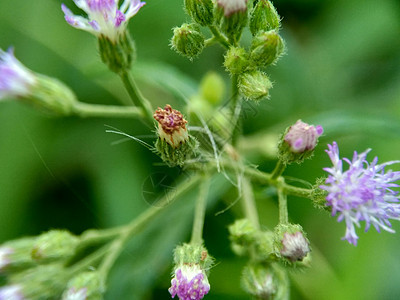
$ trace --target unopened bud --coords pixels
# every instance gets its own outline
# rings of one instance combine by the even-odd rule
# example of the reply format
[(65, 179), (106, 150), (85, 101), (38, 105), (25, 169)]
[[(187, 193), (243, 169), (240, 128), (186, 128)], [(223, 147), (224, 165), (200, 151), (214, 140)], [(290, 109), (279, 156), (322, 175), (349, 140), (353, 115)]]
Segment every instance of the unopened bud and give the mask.
[(222, 78), (218, 73), (212, 71), (207, 73), (204, 77), (201, 82), (200, 88), (200, 92), (203, 99), (210, 103), (214, 105), (219, 103), (222, 101), (225, 91), (225, 84)]
[(259, 70), (252, 70), (254, 71), (244, 73), (244, 74), (240, 75), (239, 80), (239, 92), (246, 98), (252, 100), (260, 100), (263, 98), (267, 98), (269, 94), (269, 90), (272, 88), (272, 84), (267, 75)]
[(200, 31), (199, 25), (193, 24), (188, 24), (184, 23), (181, 27), (177, 27), (173, 29), (173, 36), (171, 41), (171, 45), (174, 50), (180, 54), (187, 57), (191, 60), (196, 57), (201, 53), (203, 49), (205, 44), (205, 40), (203, 35)]
[(272, 3), (268, 0), (259, 0), (253, 10), (250, 20), (250, 30), (254, 37), (259, 31), (279, 30), (280, 25), (280, 18), (275, 8)]
[(318, 138), (322, 135), (323, 131), (322, 126), (318, 125), (316, 126), (305, 123), (299, 120), (294, 124), (287, 129), (282, 137), (280, 142), (278, 146), (280, 159), (287, 164), (294, 162), (301, 163), (303, 160), (311, 157), (314, 149), (318, 142)]
[(230, 41), (235, 42), (239, 41), (244, 27), (246, 26), (248, 18), (248, 13), (247, 11), (248, 7), (251, 3), (251, 1), (245, 0), (217, 0), (217, 4), (220, 10), (222, 10), (224, 15), (221, 26), (222, 31), (227, 35)]
[(136, 56), (134, 43), (130, 36), (129, 32), (127, 30), (118, 35), (116, 42), (104, 35), (98, 36), (98, 43), (99, 51), (101, 59), (108, 67), (111, 71), (120, 74), (129, 70), (130, 70), (132, 62), (134, 61)]
[(105, 288), (100, 276), (97, 272), (84, 272), (69, 280), (67, 286), (62, 296), (62, 300), (88, 299), (93, 300), (103, 300), (103, 293), (105, 292)]
[(189, 135), (186, 126), (187, 122), (179, 111), (174, 109), (170, 105), (166, 105), (164, 109), (158, 108), (153, 116), (158, 122), (157, 132), (158, 136), (155, 146), (156, 150), (163, 160), (165, 162), (170, 166), (175, 166), (177, 165), (182, 166), (188, 158), (194, 154), (197, 146), (197, 142), (193, 137)]
[(230, 47), (225, 56), (224, 65), (228, 71), (232, 74), (240, 74), (244, 72), (249, 66), (248, 54), (244, 48), (238, 47), (232, 47), (234, 46)]
[(249, 247), (251, 247), (255, 240), (257, 231), (253, 224), (247, 219), (241, 219), (236, 221), (228, 227), (230, 235), (229, 237), (231, 241), (232, 250), (238, 255), (243, 256), (241, 255), (246, 255), (249, 251)]
[(79, 239), (67, 231), (61, 230), (51, 230), (51, 231), (44, 233), (37, 238), (33, 246), (31, 253), (32, 258), (39, 263), (47, 263), (59, 260), (65, 260), (71, 257), (75, 252), (76, 246), (78, 245)]
[(11, 273), (18, 272), (36, 265), (36, 262), (33, 261), (31, 257), (31, 251), (35, 241), (35, 238), (22, 238), (15, 240), (9, 241), (5, 243), (0, 246), (0, 273), (10, 274)]
[(262, 300), (279, 299), (288, 299), (289, 289), (289, 285), (287, 275), (285, 271), (275, 264), (264, 264), (259, 263), (255, 264), (249, 264), (244, 268), (241, 282), (244, 289), (247, 292), (258, 299)]
[(291, 263), (294, 263), (298, 261), (302, 261), (308, 254), (311, 251), (309, 242), (301, 226), (296, 224), (279, 224), (275, 229), (275, 237), (274, 242), (275, 250), (275, 254)]
[(214, 18), (213, 11), (214, 13), (214, 8), (212, 0), (185, 0), (185, 2), (184, 2), (187, 13), (191, 16), (194, 21), (200, 25), (205, 26), (211, 25), (213, 22)]
[(252, 42), (251, 49), (250, 57), (251, 63), (255, 66), (260, 67), (264, 67), (271, 64), (275, 63), (282, 54), (284, 50), (284, 44), (282, 39), (278, 33), (274, 30), (266, 32), (261, 32), (255, 36)]

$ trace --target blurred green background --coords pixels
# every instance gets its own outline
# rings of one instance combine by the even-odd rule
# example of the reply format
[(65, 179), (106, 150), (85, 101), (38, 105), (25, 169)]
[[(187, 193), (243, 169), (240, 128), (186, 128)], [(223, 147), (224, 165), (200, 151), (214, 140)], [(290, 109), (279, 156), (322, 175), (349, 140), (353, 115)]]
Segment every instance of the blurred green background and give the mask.
[[(287, 54), (273, 67), (266, 70), (274, 82), (271, 99), (257, 105), (257, 112), (244, 121), (244, 134), (257, 136), (262, 149), (270, 136), (275, 136), (298, 119), (314, 124), (322, 124), (325, 130), (314, 158), (301, 165), (290, 166), (285, 175), (312, 182), (323, 174), (322, 168), (330, 164), (324, 150), (328, 142), (337, 141), (343, 156), (350, 157), (355, 150), (373, 149), (370, 159), (377, 154), (380, 162), (399, 159), (400, 137), (400, 2), (396, 0), (279, 0), (274, 2), (283, 20), (282, 34), (287, 44)], [(143, 185), (151, 174), (167, 173), (174, 177), (180, 172), (157, 165), (160, 159), (133, 141), (112, 145), (119, 137), (105, 132), (107, 124), (151, 142), (150, 129), (135, 120), (53, 118), (14, 101), (1, 102), (0, 151), (0, 242), (26, 235), (35, 235), (52, 228), (67, 228), (77, 234), (88, 228), (106, 228), (126, 223), (149, 207), (142, 195)], [(337, 222), (329, 214), (315, 210), (309, 200), (290, 197), (289, 212), (292, 221), (303, 225), (313, 245), (313, 266), (309, 271), (292, 275), (292, 299), (397, 299), (400, 294), (399, 234), (358, 231), (360, 236), (359, 245), (355, 247), (340, 239), (344, 235), (345, 225)], [(59, 78), (73, 89), (81, 101), (92, 103), (116, 104), (125, 103), (128, 99), (118, 79), (99, 62), (95, 37), (66, 25), (60, 7), (61, 1), (51, 0), (23, 1), (0, 1), (0, 46), (3, 50), (13, 45), (18, 59), (35, 71)], [(150, 0), (128, 24), (137, 46), (138, 60), (132, 69), (145, 95), (157, 106), (170, 103), (183, 109), (183, 104), (167, 86), (175, 85), (186, 98), (197, 92), (200, 79), (210, 70), (219, 71), (228, 85), (229, 79), (222, 67), (223, 49), (217, 45), (207, 48), (200, 58), (191, 62), (170, 50), (171, 28), (189, 20), (182, 11), (183, 0)], [(173, 245), (189, 239), (195, 189), (161, 216), (131, 242), (112, 272), (106, 299), (168, 299)], [(239, 204), (222, 215), (214, 216), (237, 198), (234, 189), (222, 175), (214, 179), (205, 228), (206, 245), (217, 262), (210, 275), (211, 291), (206, 299), (250, 299), (240, 288), (240, 274), (245, 262), (231, 254), (226, 227), (236, 218), (241, 216)], [(255, 188), (262, 225), (271, 228), (277, 223), (277, 205), (268, 188), (259, 186)], [(248, 158), (262, 170), (271, 171), (276, 161), (267, 155), (250, 153)], [(394, 230), (400, 231), (400, 224), (393, 223)], [(72, 9), (73, 1), (63, 1)], [(248, 34), (242, 41), (248, 42)]]

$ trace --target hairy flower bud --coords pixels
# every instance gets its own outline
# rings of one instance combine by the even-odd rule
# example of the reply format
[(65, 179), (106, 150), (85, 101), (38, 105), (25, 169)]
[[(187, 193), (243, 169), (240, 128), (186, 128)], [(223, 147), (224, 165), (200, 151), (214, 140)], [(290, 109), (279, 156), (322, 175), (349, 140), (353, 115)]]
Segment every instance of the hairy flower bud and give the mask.
[(303, 160), (311, 157), (314, 149), (317, 145), (319, 136), (321, 136), (323, 132), (322, 126), (318, 125), (316, 126), (305, 123), (300, 120), (298, 120), (295, 124), (291, 126), (285, 131), (278, 146), (280, 159), (287, 164), (294, 162), (300, 163), (304, 161)]
[(239, 76), (239, 92), (246, 98), (252, 100), (260, 100), (263, 98), (267, 98), (269, 94), (269, 90), (272, 88), (272, 84), (267, 75), (259, 70), (252, 70), (254, 71), (247, 72)]
[(249, 66), (248, 54), (244, 48), (231, 46), (233, 47), (230, 47), (225, 56), (224, 65), (228, 71), (232, 74), (240, 74), (244, 72)]
[(178, 53), (189, 58), (191, 60), (196, 57), (201, 53), (203, 49), (205, 44), (205, 40), (203, 35), (200, 31), (199, 25), (193, 24), (189, 24), (185, 23), (180, 27), (175, 27), (173, 30), (173, 36), (171, 42), (172, 49), (173, 49)]
[(174, 260), (175, 264), (173, 273), (173, 277), (169, 291), (173, 299), (177, 295), (182, 300), (187, 299), (198, 300), (202, 299), (210, 291), (210, 285), (206, 273), (212, 265), (213, 259), (209, 256), (205, 247), (201, 245), (184, 244), (181, 246), (177, 246), (174, 252)]
[(229, 233), (230, 233), (229, 237), (231, 241), (232, 249), (236, 254), (241, 256), (246, 255), (249, 251), (249, 247), (251, 247), (254, 242), (256, 237), (257, 231), (253, 224), (247, 219), (241, 219), (236, 221), (228, 227)]
[(311, 251), (309, 242), (301, 226), (296, 224), (279, 224), (275, 229), (275, 235), (274, 242), (275, 252), (276, 256), (284, 259), (291, 263), (294, 263), (298, 261), (302, 261), (308, 254)]
[(211, 71), (206, 74), (203, 78), (200, 85), (200, 91), (201, 97), (209, 103), (215, 105), (220, 103), (223, 99), (223, 98), (225, 91), (225, 84), (221, 76), (216, 72)]
[(219, 8), (223, 13), (221, 28), (223, 32), (227, 35), (230, 41), (235, 42), (239, 41), (244, 27), (246, 26), (248, 19), (248, 11), (247, 13), (248, 6), (253, 2), (246, 0), (217, 0), (217, 4)]
[(104, 285), (98, 272), (83, 272), (69, 280), (67, 286), (62, 296), (62, 300), (74, 300), (79, 299), (86, 300), (84, 299), (97, 300), (102, 300), (105, 289)]
[(272, 31), (258, 33), (253, 39), (251, 46), (250, 58), (251, 62), (254, 66), (260, 67), (264, 67), (271, 64), (275, 63), (282, 54), (284, 50), (284, 44), (282, 39), (278, 33), (274, 30), (270, 30)]
[(52, 230), (39, 236), (36, 240), (33, 246), (31, 253), (32, 258), (39, 263), (45, 263), (52, 262), (58, 260), (65, 260), (71, 257), (75, 253), (75, 249), (78, 244), (79, 240), (78, 238), (67, 231), (61, 230)]
[(213, 11), (214, 13), (214, 8), (212, 0), (185, 0), (184, 2), (187, 13), (191, 16), (194, 21), (200, 25), (205, 26), (211, 25), (213, 22), (214, 18)]
[(276, 10), (271, 1), (267, 0), (259, 0), (254, 8), (251, 15), (250, 22), (250, 31), (254, 37), (259, 31), (263, 31), (278, 30), (280, 26), (280, 18)]
[(158, 138), (155, 145), (156, 150), (163, 160), (165, 162), (170, 166), (175, 166), (177, 165), (182, 166), (187, 159), (192, 155), (193, 155), (197, 146), (197, 141), (189, 135), (186, 126), (187, 122), (179, 111), (174, 109), (170, 105), (166, 105), (164, 109), (158, 108), (153, 117), (157, 120), (158, 124), (157, 130)]
[(21, 271), (36, 265), (36, 262), (33, 261), (31, 257), (31, 250), (35, 241), (35, 238), (23, 238), (15, 240), (9, 241), (5, 243), (0, 246), (0, 273), (8, 274)]
[(269, 264), (253, 263), (248, 265), (244, 268), (241, 282), (244, 290), (250, 294), (258, 299), (262, 300), (277, 299), (288, 299), (289, 289), (289, 285), (287, 275), (285, 271), (275, 264)]

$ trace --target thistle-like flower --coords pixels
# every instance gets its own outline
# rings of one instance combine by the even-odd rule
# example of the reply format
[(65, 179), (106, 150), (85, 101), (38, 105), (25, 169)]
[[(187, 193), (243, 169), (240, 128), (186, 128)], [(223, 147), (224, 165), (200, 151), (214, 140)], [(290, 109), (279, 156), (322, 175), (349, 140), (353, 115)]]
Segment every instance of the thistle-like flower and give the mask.
[(207, 276), (201, 268), (199, 264), (190, 264), (186, 265), (183, 265), (175, 270), (175, 275), (171, 281), (171, 287), (168, 289), (173, 299), (177, 295), (180, 300), (198, 300), (202, 299), (208, 293), (210, 289), (210, 285), (208, 281)]
[(97, 36), (105, 36), (112, 41), (116, 42), (121, 33), (125, 31), (128, 22), (140, 9), (145, 3), (138, 0), (125, 0), (118, 9), (118, 1), (114, 0), (74, 0), (75, 4), (88, 14), (88, 18), (74, 15), (63, 3), (62, 5), (62, 9), (65, 15), (66, 21), (72, 26), (89, 32)]
[(385, 172), (386, 167), (400, 161), (390, 161), (379, 165), (377, 156), (371, 163), (366, 162), (366, 157), (370, 149), (360, 154), (355, 151), (352, 161), (346, 158), (342, 158), (349, 166), (348, 170), (343, 171), (343, 162), (339, 155), (339, 150), (335, 141), (333, 144), (328, 146), (327, 152), (333, 164), (333, 167), (323, 169), (330, 174), (324, 183), (320, 188), (328, 192), (327, 201), (326, 205), (332, 207), (332, 216), (338, 215), (337, 221), (345, 220), (346, 226), (346, 232), (344, 238), (351, 244), (356, 245), (358, 238), (355, 230), (355, 226), (360, 227), (360, 221), (365, 221), (365, 232), (369, 229), (372, 224), (379, 233), (381, 228), (389, 232), (394, 233), (394, 231), (391, 227), (390, 219), (400, 220), (400, 213), (399, 192), (392, 190), (393, 187), (400, 187), (395, 182), (400, 180), (400, 172), (393, 171), (389, 170)]
[(239, 11), (246, 11), (247, 9), (247, 1), (249, 0), (217, 0), (217, 4), (221, 7), (223, 8), (225, 17), (228, 17), (234, 13), (238, 12)]
[(22, 293), (21, 288), (19, 285), (8, 285), (10, 286), (5, 286), (0, 288), (0, 300), (23, 300), (25, 299)]
[(16, 59), (13, 53), (13, 49), (11, 47), (6, 53), (0, 49), (0, 100), (7, 97), (21, 97), (28, 96), (31, 92), (31, 88), (36, 82), (35, 75), (21, 63)]

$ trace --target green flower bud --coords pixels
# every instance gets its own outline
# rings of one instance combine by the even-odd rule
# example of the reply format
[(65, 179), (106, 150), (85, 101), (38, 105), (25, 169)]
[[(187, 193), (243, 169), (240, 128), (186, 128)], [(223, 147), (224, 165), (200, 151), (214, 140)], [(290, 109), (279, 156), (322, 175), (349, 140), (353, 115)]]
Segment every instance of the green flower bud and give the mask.
[(233, 250), (235, 254), (241, 256), (245, 255), (249, 253), (249, 247), (251, 247), (255, 240), (256, 236), (257, 230), (251, 222), (247, 219), (241, 219), (236, 221), (228, 227), (230, 235), (229, 237), (231, 241), (232, 250)]
[(224, 65), (228, 71), (232, 74), (240, 74), (244, 72), (249, 66), (248, 56), (249, 56), (245, 49), (244, 49), (240, 47), (230, 47), (225, 56)]
[(214, 260), (208, 253), (207, 249), (202, 245), (196, 245), (186, 243), (176, 247), (174, 251), (174, 262), (176, 266), (179, 266), (187, 264), (198, 264), (204, 270), (209, 270)]
[(9, 277), (9, 284), (13, 285), (17, 285), (21, 287), (21, 292), (25, 298), (22, 299), (59, 299), (63, 291), (68, 280), (69, 275), (61, 265), (57, 264), (52, 264), (50, 265), (44, 265), (35, 267)]
[(164, 109), (158, 108), (153, 116), (158, 122), (157, 132), (158, 138), (155, 144), (155, 149), (165, 163), (172, 167), (177, 165), (182, 166), (190, 157), (194, 155), (198, 145), (196, 139), (188, 134), (186, 126), (187, 122), (179, 111), (172, 109), (170, 105), (166, 105)]
[(11, 241), (5, 243), (0, 246), (0, 273), (11, 274), (9, 273), (18, 272), (27, 269), (36, 265), (36, 262), (32, 260), (31, 255), (31, 251), (34, 244), (36, 238), (27, 237)]
[(263, 67), (275, 63), (282, 54), (284, 50), (284, 44), (282, 39), (276, 31), (272, 30), (267, 32), (261, 32), (253, 39), (251, 47), (250, 58), (252, 65), (259, 67)]
[(326, 178), (324, 177), (322, 178), (317, 178), (316, 181), (315, 185), (313, 185), (313, 187), (311, 195), (311, 200), (313, 201), (314, 207), (330, 212), (332, 211), (332, 207), (331, 206), (327, 206), (327, 202), (326, 198), (328, 194), (328, 192), (324, 190), (321, 189), (320, 186), (325, 184)]
[(200, 31), (199, 25), (193, 24), (188, 24), (184, 23), (181, 27), (175, 27), (173, 30), (174, 33), (171, 42), (172, 49), (173, 49), (178, 53), (189, 58), (191, 60), (196, 57), (201, 53), (203, 49), (205, 44), (205, 40), (203, 35)]
[(276, 256), (283, 259), (285, 261), (292, 264), (298, 261), (302, 261), (308, 254), (311, 250), (310, 248), (310, 244), (301, 226), (297, 224), (280, 224), (275, 228), (274, 247)]
[(130, 70), (132, 61), (135, 61), (136, 55), (134, 43), (130, 36), (128, 31), (126, 30), (118, 36), (116, 43), (105, 36), (101, 35), (98, 39), (98, 43), (99, 51), (101, 59), (108, 67), (111, 71), (120, 74), (129, 70)]
[(246, 266), (243, 271), (241, 282), (244, 290), (253, 296), (257, 299), (264, 300), (277, 299), (282, 300), (289, 299), (289, 283), (286, 271), (275, 264), (265, 264), (253, 263)]
[(97, 272), (84, 272), (74, 277), (68, 281), (67, 287), (64, 291), (62, 298), (62, 300), (78, 299), (93, 300), (103, 300), (103, 294), (105, 291), (105, 286)]
[(39, 263), (47, 263), (59, 260), (65, 260), (69, 258), (74, 255), (76, 247), (79, 242), (79, 238), (64, 230), (52, 230), (41, 235), (37, 238), (32, 248), (31, 253), (32, 258)]
[(267, 98), (269, 94), (269, 90), (272, 88), (272, 84), (267, 75), (259, 70), (255, 70), (253, 71), (247, 72), (239, 76), (239, 92), (246, 98), (252, 100), (260, 100), (263, 98)]
[(278, 30), (280, 26), (280, 18), (275, 8), (272, 3), (268, 0), (259, 0), (256, 5), (251, 15), (250, 22), (250, 30), (253, 36), (254, 36), (260, 31)]
[(184, 1), (186, 11), (198, 25), (207, 26), (212, 24), (214, 20), (214, 14), (213, 16), (214, 8), (212, 0), (185, 0), (185, 3)]
[(294, 162), (301, 163), (306, 159), (311, 157), (318, 142), (318, 138), (322, 135), (323, 131), (322, 126), (318, 125), (316, 126), (305, 123), (300, 120), (298, 120), (295, 124), (287, 128), (285, 132), (282, 136), (278, 145), (279, 155), (279, 159), (285, 163), (285, 164), (289, 164)]
[(223, 98), (225, 91), (225, 84), (222, 78), (218, 73), (211, 71), (206, 74), (203, 78), (200, 85), (200, 93), (203, 99), (207, 100), (209, 103), (214, 104), (212, 105), (219, 104), (223, 99)]

